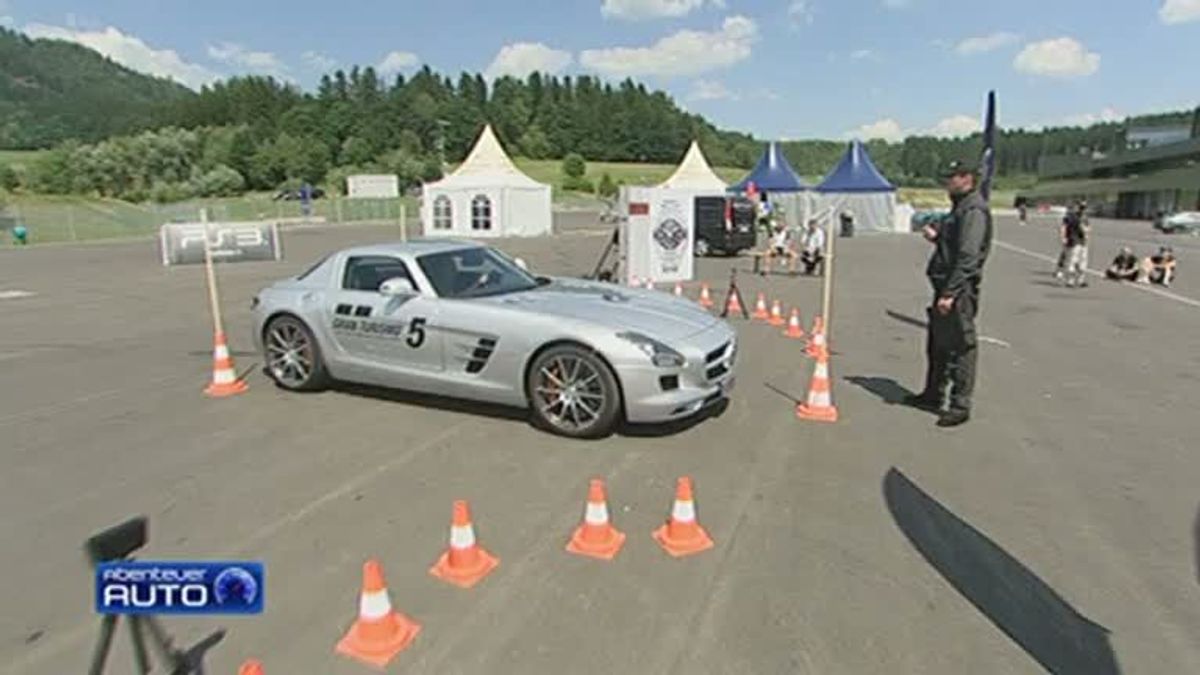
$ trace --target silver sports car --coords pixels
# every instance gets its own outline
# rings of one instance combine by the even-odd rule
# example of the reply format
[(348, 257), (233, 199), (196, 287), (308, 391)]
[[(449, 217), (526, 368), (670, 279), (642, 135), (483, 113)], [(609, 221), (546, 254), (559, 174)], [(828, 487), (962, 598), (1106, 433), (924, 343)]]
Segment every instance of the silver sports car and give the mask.
[(664, 293), (570, 279), (535, 276), (499, 250), (473, 243), (440, 239), (350, 248), (328, 256), (302, 274), (262, 290), (253, 301), (256, 346), (265, 354), (266, 371), (280, 387), (291, 390), (319, 390), (335, 380), (409, 390), (530, 409), (535, 424), (571, 438), (608, 435), (622, 419), (636, 423), (664, 422), (689, 417), (726, 398), (733, 386), (737, 336), (730, 326), (693, 303)]

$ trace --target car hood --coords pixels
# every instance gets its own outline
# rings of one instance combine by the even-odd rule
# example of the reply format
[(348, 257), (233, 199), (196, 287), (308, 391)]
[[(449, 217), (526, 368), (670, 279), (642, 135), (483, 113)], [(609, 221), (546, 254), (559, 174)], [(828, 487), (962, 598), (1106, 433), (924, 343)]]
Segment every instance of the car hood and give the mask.
[(485, 301), (530, 312), (597, 324), (618, 331), (634, 331), (665, 342), (687, 338), (709, 328), (719, 321), (698, 305), (662, 292), (623, 287), (611, 284), (556, 278), (546, 285), (529, 291), (490, 298)]

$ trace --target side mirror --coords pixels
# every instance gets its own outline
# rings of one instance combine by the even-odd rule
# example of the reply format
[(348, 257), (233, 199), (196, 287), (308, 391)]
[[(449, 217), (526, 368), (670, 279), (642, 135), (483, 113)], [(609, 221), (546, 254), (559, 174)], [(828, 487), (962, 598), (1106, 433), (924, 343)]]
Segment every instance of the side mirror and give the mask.
[(514, 259), (514, 263), (521, 269), (525, 271), (530, 271), (526, 262), (523, 258), (518, 257)]
[(416, 291), (412, 283), (409, 279), (399, 277), (396, 277), (385, 280), (379, 287), (379, 292), (388, 297), (416, 295)]

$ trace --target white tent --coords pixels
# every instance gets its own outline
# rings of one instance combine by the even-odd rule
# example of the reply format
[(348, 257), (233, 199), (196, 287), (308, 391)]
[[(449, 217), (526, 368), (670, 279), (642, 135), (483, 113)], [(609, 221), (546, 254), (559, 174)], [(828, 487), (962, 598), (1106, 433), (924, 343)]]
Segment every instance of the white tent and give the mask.
[(702, 194), (724, 195), (728, 185), (711, 169), (697, 142), (693, 141), (680, 164), (672, 176), (658, 186), (660, 188)]
[(501, 146), (489, 125), (484, 128), (468, 157), (454, 172), (437, 182), (424, 185), (421, 212), (423, 232), (425, 236), (460, 236), (476, 238), (544, 235), (552, 232), (551, 187), (533, 180), (514, 165)]

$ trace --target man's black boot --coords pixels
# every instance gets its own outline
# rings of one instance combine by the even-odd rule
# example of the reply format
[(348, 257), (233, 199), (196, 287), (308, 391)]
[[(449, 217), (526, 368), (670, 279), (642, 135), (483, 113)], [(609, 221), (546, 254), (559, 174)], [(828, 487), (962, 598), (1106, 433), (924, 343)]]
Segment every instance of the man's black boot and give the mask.
[(930, 411), (937, 411), (940, 407), (940, 402), (937, 396), (923, 392), (915, 394), (909, 394), (902, 399), (902, 403), (907, 406)]
[(970, 418), (970, 414), (968, 410), (960, 409), (950, 409), (941, 415), (937, 423), (937, 427), (949, 428), (959, 426), (966, 423)]

